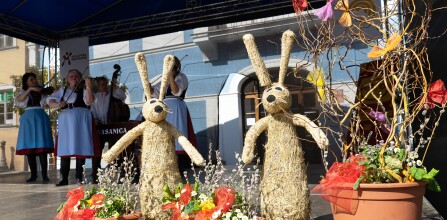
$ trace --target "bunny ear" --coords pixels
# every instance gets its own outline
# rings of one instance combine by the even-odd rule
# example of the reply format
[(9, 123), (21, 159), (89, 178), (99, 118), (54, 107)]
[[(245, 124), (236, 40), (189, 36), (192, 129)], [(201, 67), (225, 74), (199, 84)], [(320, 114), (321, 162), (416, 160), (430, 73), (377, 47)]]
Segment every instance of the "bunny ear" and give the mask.
[(159, 100), (163, 100), (164, 97), (167, 89), (168, 80), (170, 75), (171, 74), (173, 73), (174, 63), (174, 56), (172, 55), (166, 55), (164, 59), (163, 68), (163, 72), (161, 85), (160, 90)]
[(254, 41), (254, 37), (250, 34), (246, 34), (243, 36), (243, 40), (247, 50), (250, 59), (253, 67), (259, 80), (261, 86), (270, 86), (271, 84), (270, 75), (269, 77), (268, 71), (263, 60), (262, 60), (256, 45)]
[(148, 76), (146, 59), (144, 54), (140, 52), (136, 54), (135, 55), (135, 62), (139, 71), (139, 72), (141, 79), (142, 84), (144, 89), (147, 100), (151, 99), (151, 90), (149, 81)]
[(294, 33), (290, 30), (288, 30), (283, 33), (282, 38), (281, 55), (280, 66), (278, 83), (282, 85), (284, 84), (284, 82), (288, 67), (288, 62), (289, 64), (291, 50), (293, 43), (294, 37)]

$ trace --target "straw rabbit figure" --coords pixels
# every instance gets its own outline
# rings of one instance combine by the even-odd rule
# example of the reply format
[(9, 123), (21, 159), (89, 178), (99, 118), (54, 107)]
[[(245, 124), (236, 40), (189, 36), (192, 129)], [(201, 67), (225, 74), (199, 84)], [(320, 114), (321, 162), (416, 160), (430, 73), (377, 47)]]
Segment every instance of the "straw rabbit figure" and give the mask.
[(259, 120), (250, 128), (246, 134), (242, 156), (243, 162), (247, 164), (251, 162), (254, 156), (254, 148), (257, 138), (263, 131), (267, 131), (268, 136), (268, 140), (265, 146), (265, 159), (263, 167), (263, 175), (260, 187), (261, 197), (261, 208), (262, 216), (270, 220), (284, 219), (291, 220), (305, 220), (310, 219), (309, 193), (306, 173), (307, 167), (304, 161), (303, 152), (295, 126), (302, 126), (311, 134), (321, 149), (326, 149), (328, 145), (328, 139), (321, 129), (305, 116), (298, 114), (293, 114), (290, 112), (291, 102), (290, 94), (284, 83), (292, 45), (294, 39), (294, 35), (292, 31), (288, 30), (282, 34), (282, 50), (278, 84), (277, 82), (272, 84), (266, 67), (259, 54), (252, 35), (247, 33), (243, 38), (251, 61), (261, 85), (266, 87), (262, 96), (262, 103), (269, 115)]
[(163, 196), (163, 185), (166, 184), (172, 189), (182, 180), (179, 172), (174, 140), (177, 140), (191, 158), (194, 163), (201, 166), (205, 165), (205, 160), (184, 135), (179, 132), (176, 128), (165, 120), (167, 113), (167, 105), (162, 101), (167, 87), (168, 74), (172, 74), (172, 70), (174, 65), (174, 57), (168, 54), (164, 59), (162, 84), (159, 99), (151, 98), (150, 82), (149, 84), (145, 55), (138, 52), (135, 56), (135, 61), (139, 71), (147, 100), (142, 109), (142, 113), (146, 120), (134, 128), (129, 131), (122, 137), (117, 142), (108, 152), (103, 155), (103, 159), (110, 164), (135, 138), (142, 135), (142, 173), (140, 179), (140, 189), (139, 193), (142, 212), (145, 219), (169, 219), (169, 215), (161, 210), (161, 200)]

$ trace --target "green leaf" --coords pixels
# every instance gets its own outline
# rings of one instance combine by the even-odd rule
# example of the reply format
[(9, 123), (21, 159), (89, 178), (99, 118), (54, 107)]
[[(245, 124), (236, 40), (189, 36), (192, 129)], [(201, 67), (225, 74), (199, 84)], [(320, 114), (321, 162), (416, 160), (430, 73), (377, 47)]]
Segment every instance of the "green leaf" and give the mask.
[(437, 170), (433, 168), (432, 168), (428, 174), (425, 176), (430, 176), (426, 178), (434, 179), (434, 178), (439, 172), (439, 170)]
[(353, 186), (353, 189), (356, 190), (358, 189), (359, 185), (363, 179), (362, 177), (359, 177), (356, 181)]
[(427, 173), (424, 169), (415, 167), (411, 167), (410, 170), (410, 174), (417, 180), (422, 180), (424, 176), (424, 175), (428, 174)]
[(57, 212), (61, 212), (59, 211), (64, 207), (65, 203), (66, 202), (64, 202), (60, 204), (57, 210)]
[(441, 188), (435, 179), (432, 179), (429, 183), (429, 185), (427, 187), (428, 189), (433, 191), (436, 192), (441, 192)]
[(164, 198), (165, 198), (170, 201), (175, 201), (176, 199), (175, 197), (170, 190), (169, 186), (165, 184), (163, 187)]
[(401, 160), (397, 159), (399, 158), (394, 158), (390, 156), (386, 156), (385, 158), (385, 162), (387, 166), (391, 169), (402, 169), (402, 164)]
[(373, 170), (377, 169), (377, 165), (373, 164), (369, 164), (367, 167), (367, 169), (373, 169)]
[(201, 210), (200, 205), (200, 203), (199, 202), (195, 200), (191, 200), (191, 201), (187, 203), (185, 207), (183, 213), (188, 214), (192, 212), (198, 211)]

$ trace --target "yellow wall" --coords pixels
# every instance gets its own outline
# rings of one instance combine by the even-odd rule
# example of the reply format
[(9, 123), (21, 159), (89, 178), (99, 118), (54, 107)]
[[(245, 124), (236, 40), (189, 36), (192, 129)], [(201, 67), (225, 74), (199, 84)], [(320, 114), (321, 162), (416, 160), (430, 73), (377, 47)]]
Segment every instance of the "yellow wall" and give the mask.
[(4, 50), (0, 50), (0, 84), (11, 84), (10, 75), (20, 75), (24, 74), (26, 66), (26, 50), (25, 41), (17, 39), (16, 44), (17, 46), (11, 49)]
[[(25, 72), (27, 55), (26, 50), (25, 41), (17, 39), (15, 48), (4, 50), (0, 50), (0, 86), (3, 84), (7, 84), (11, 85), (12, 83), (9, 77), (11, 75), (21, 75)], [(5, 152), (7, 163), (8, 168), (10, 168), (11, 162), (11, 156), (13, 156), (14, 164), (14, 171), (24, 171), (24, 156), (19, 156), (11, 153), (11, 146), (15, 149), (18, 131), (18, 127), (0, 128), (0, 141), (6, 141)], [(17, 119), (18, 121), (18, 114)]]

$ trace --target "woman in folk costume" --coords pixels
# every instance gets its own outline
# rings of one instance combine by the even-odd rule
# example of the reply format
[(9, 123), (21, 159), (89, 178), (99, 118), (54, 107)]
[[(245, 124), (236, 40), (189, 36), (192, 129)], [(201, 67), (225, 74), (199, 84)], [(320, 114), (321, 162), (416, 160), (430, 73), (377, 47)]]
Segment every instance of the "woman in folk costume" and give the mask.
[(25, 110), (20, 119), (20, 124), (16, 148), (16, 155), (26, 155), (27, 157), (31, 173), (31, 175), (25, 182), (35, 182), (37, 178), (37, 169), (36, 158), (38, 155), (40, 161), (42, 177), (43, 182), (48, 182), (49, 180), (47, 173), (47, 154), (53, 152), (54, 150), (53, 138), (51, 132), (51, 125), (49, 117), (43, 108), (46, 104), (46, 97), (48, 96), (43, 94), (43, 89), (38, 86), (35, 73), (25, 73), (22, 77), (22, 88), (14, 99), (14, 105)]
[(94, 101), (94, 96), (91, 87), (91, 81), (89, 78), (85, 79), (85, 88), (83, 88), (81, 81), (82, 74), (78, 70), (74, 69), (68, 72), (67, 78), (68, 84), (65, 88), (61, 88), (49, 97), (46, 102), (53, 108), (57, 108), (61, 109), (58, 120), (58, 134), (55, 154), (61, 157), (61, 166), (60, 170), (61, 178), (56, 186), (68, 185), (68, 178), (70, 167), (70, 157), (76, 157), (76, 179), (78, 184), (82, 184), (83, 174), (83, 166), (85, 163), (85, 158), (89, 158), (99, 153), (99, 141), (93, 125), (92, 114), (88, 108)]
[[(165, 102), (169, 110), (169, 113), (166, 118), (166, 121), (175, 126), (180, 132), (184, 134), (192, 144), (192, 145), (197, 146), (197, 143), (189, 112), (186, 104), (184, 100), (188, 86), (188, 79), (186, 75), (181, 72), (181, 63), (179, 59), (174, 55), (174, 68), (172, 74), (169, 75), (168, 82), (168, 86), (166, 90), (166, 94), (163, 101)], [(178, 142), (176, 140), (176, 151), (179, 156), (179, 162), (180, 168), (190, 165), (189, 157), (187, 157)], [(161, 85), (161, 80), (151, 86), (151, 92), (153, 98), (158, 98), (160, 93)]]

